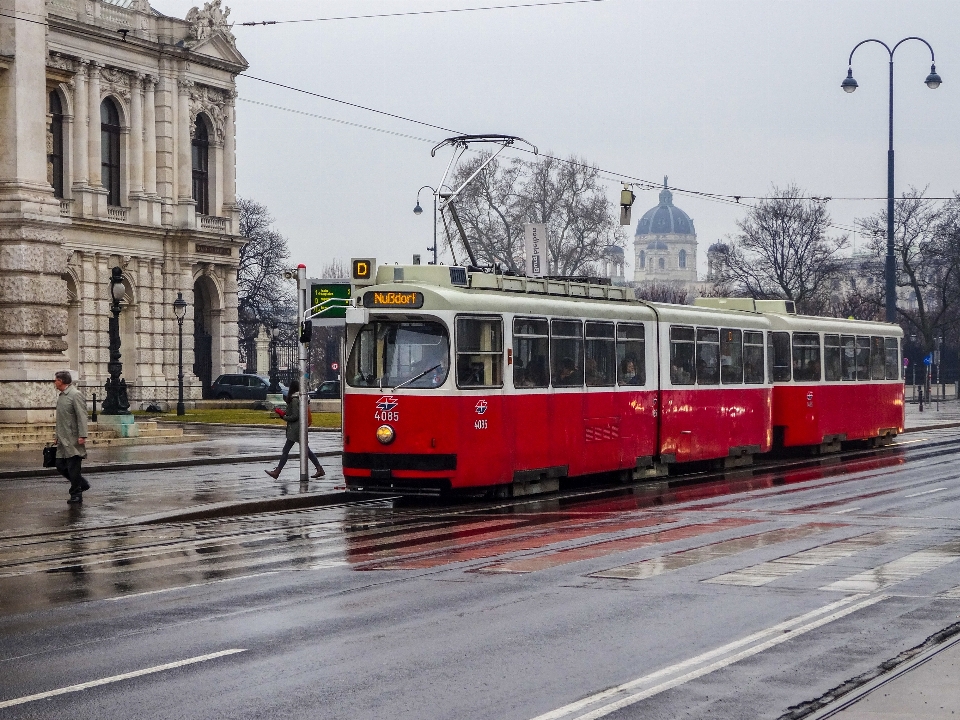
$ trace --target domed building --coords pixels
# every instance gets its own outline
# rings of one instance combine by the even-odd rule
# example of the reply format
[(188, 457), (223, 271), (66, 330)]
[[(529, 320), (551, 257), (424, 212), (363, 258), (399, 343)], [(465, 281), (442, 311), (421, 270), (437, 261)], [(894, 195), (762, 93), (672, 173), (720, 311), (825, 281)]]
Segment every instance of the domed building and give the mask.
[(638, 283), (650, 283), (655, 282), (676, 283), (691, 286), (697, 282), (697, 240), (693, 221), (685, 212), (674, 205), (672, 192), (667, 188), (667, 177), (664, 177), (664, 186), (659, 195), (659, 204), (645, 213), (638, 223), (635, 238), (635, 263), (634, 280)]

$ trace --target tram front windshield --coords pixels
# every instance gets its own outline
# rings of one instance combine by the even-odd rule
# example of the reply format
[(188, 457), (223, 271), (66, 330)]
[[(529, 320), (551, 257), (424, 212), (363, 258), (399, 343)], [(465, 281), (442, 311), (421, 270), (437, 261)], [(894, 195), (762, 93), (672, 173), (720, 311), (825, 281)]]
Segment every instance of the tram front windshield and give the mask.
[(346, 380), (351, 387), (395, 388), (400, 385), (412, 388), (433, 388), (441, 386), (447, 377), (449, 366), (449, 342), (447, 329), (439, 322), (375, 322), (364, 325), (356, 337), (348, 360)]

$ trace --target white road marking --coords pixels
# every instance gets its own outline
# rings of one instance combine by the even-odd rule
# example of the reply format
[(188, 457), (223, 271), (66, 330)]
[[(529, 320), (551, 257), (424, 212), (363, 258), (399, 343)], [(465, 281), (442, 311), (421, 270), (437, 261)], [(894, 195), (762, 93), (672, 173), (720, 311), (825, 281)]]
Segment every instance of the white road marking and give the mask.
[[(884, 595), (870, 597), (855, 595), (758, 632), (711, 651), (591, 696), (538, 716), (532, 720), (595, 720), (672, 688), (713, 672), (820, 627), (833, 621), (886, 599)], [(658, 684), (638, 692), (631, 692), (643, 686), (666, 679)], [(753, 645), (737, 652), (733, 652), (748, 645)], [(691, 668), (698, 668), (679, 675)], [(586, 714), (575, 714), (585, 710)]]
[(913, 553), (822, 587), (822, 590), (858, 593), (873, 592), (913, 578), (957, 560), (960, 556), (960, 542), (954, 541)]
[(834, 512), (833, 514), (844, 514), (856, 511), (857, 510), (862, 509), (859, 507), (853, 507), (855, 508), (850, 508), (843, 510)]
[(922, 492), (906, 495), (905, 498), (912, 498), (921, 496), (935, 493), (947, 490), (947, 488), (943, 487), (942, 488), (938, 488)]
[(244, 652), (247, 649), (230, 649), (217, 652), (127, 673), (62, 688), (46, 692), (0, 702), (0, 709), (28, 703), (64, 694), (76, 692), (91, 688), (164, 671)]
[(897, 446), (922, 442), (929, 440), (929, 438), (919, 438), (921, 439), (906, 440), (890, 443), (887, 447), (893, 447)]
[[(276, 574), (280, 571), (270, 571), (266, 572), (228, 578), (201, 583), (192, 584), (136, 593), (101, 599), (102, 601), (113, 602), (146, 596), (170, 592), (178, 590), (192, 589), (211, 585), (272, 575)], [(95, 602), (101, 600), (92, 600)]]

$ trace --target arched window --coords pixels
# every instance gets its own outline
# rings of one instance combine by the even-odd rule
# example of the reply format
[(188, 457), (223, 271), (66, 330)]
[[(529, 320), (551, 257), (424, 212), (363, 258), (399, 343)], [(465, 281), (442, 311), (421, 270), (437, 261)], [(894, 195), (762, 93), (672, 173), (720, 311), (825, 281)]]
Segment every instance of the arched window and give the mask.
[(64, 166), (63, 162), (64, 154), (63, 119), (62, 106), (58, 91), (54, 90), (49, 94), (49, 110), (51, 118), (48, 153), (48, 182), (54, 187), (54, 193), (57, 198), (64, 198)]
[(661, 257), (658, 261), (658, 265), (659, 269), (664, 269), (665, 267), (665, 259)]
[(687, 255), (686, 251), (681, 249), (679, 252), (679, 268), (684, 269), (686, 268)]
[(209, 143), (207, 125), (199, 114), (196, 120), (194, 137), (192, 141), (192, 195), (196, 202), (196, 213), (210, 215), (209, 201), (209, 173), (208, 169)]
[(640, 268), (645, 268), (645, 252), (641, 251), (639, 255), (639, 263), (638, 263)]
[(119, 113), (113, 100), (108, 98), (103, 100), (100, 107), (101, 125), (101, 182), (108, 192), (108, 205), (120, 206), (120, 174), (121, 170), (120, 155), (120, 141), (121, 131)]

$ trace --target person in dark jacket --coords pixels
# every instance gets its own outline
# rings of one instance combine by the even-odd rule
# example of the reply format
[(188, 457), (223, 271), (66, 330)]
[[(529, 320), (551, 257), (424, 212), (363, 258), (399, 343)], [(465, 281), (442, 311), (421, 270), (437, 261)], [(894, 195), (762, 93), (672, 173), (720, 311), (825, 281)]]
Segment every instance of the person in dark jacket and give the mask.
[[(289, 387), (289, 391), (286, 397), (286, 410), (282, 417), (286, 423), (286, 441), (284, 445), (279, 463), (275, 469), (264, 471), (276, 480), (287, 461), (290, 451), (294, 444), (299, 443), (300, 433), (300, 389), (298, 380), (292, 380)], [(319, 478), (324, 476), (325, 472), (316, 456), (308, 446), (307, 449), (308, 457), (317, 470), (311, 478)]]
[(70, 481), (70, 498), (67, 503), (76, 504), (82, 503), (82, 493), (91, 487), (81, 474), (81, 461), (86, 457), (87, 417), (86, 404), (80, 393), (72, 384), (72, 375), (67, 371), (60, 371), (55, 374), (54, 384), (59, 393), (55, 412), (57, 445), (56, 468), (66, 478)]

